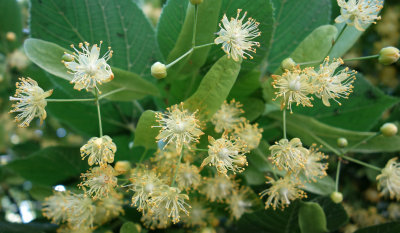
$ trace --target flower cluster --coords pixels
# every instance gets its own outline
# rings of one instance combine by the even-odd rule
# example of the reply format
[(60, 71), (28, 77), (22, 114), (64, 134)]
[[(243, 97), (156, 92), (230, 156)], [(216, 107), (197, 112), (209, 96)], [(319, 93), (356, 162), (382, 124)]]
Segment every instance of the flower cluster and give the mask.
[(393, 158), (387, 162), (386, 166), (382, 170), (381, 174), (376, 177), (376, 178), (378, 182), (378, 189), (381, 190), (381, 195), (389, 195), (391, 199), (395, 199), (400, 200), (400, 163), (396, 162), (397, 158)]

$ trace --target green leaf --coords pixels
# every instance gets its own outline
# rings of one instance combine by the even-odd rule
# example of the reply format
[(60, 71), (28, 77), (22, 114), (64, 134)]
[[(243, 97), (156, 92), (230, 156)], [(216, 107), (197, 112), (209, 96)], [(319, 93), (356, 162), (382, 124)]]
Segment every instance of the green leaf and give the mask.
[(261, 99), (257, 98), (249, 97), (250, 98), (242, 99), (237, 99), (243, 104), (243, 108), (245, 112), (243, 115), (247, 120), (252, 121), (256, 119), (260, 116), (261, 116), (264, 111), (265, 107), (265, 105), (263, 101)]
[(314, 199), (311, 201), (317, 202), (321, 206), (324, 211), (326, 217), (327, 223), (327, 227), (330, 232), (333, 232), (337, 230), (346, 224), (349, 220), (349, 218), (342, 204), (337, 204), (332, 201), (329, 196), (322, 196)]
[(151, 126), (158, 126), (159, 124), (156, 120), (155, 112), (150, 110), (146, 110), (148, 111), (143, 112), (138, 122), (135, 133), (134, 144), (135, 147), (140, 146), (142, 146), (147, 149), (157, 149), (157, 143), (155, 138), (159, 133), (160, 128)]
[(49, 185), (55, 185), (68, 179), (77, 177), (88, 168), (87, 161), (82, 161), (79, 150), (79, 148), (63, 147), (48, 147), (37, 152), (25, 158), (15, 160), (8, 164), (7, 166), (19, 174), (26, 179), (38, 184)]
[(34, 222), (22, 224), (13, 223), (0, 221), (0, 232), (3, 233), (28, 233), (26, 232), (35, 233), (51, 233), (55, 232), (58, 227), (57, 225), (48, 223), (36, 223)]
[(138, 229), (135, 224), (136, 223), (130, 222), (126, 222), (121, 226), (120, 231), (120, 233), (139, 233)]
[(224, 56), (217, 61), (207, 73), (201, 82), (196, 92), (189, 98), (185, 102), (184, 106), (193, 112), (197, 110), (199, 111), (200, 118), (207, 120), (211, 118), (214, 113), (219, 109), (221, 105), (227, 97), (232, 87), (235, 82), (241, 67), (240, 62), (236, 62), (226, 56)]
[(72, 44), (76, 44), (86, 41), (92, 44), (103, 41), (103, 48), (111, 46), (114, 51), (113, 57), (109, 60), (111, 66), (116, 67), (145, 76), (150, 74), (151, 61), (155, 61), (159, 55), (159, 50), (156, 42), (154, 30), (140, 8), (132, 1), (121, 1), (87, 0), (83, 3), (81, 0), (63, 1), (51, 1), (32, 0), (30, 10), (31, 15), (30, 22), (31, 34), (33, 38), (37, 38), (59, 44), (62, 47), (68, 48)]
[(317, 27), (323, 25), (330, 23), (331, 13), (331, 0), (272, 0), (274, 8), (274, 15), (275, 21), (273, 35), (269, 47), (271, 48), (267, 55), (268, 59), (268, 71), (273, 72), (279, 67), (282, 60), (290, 56), (299, 44)]
[(336, 38), (335, 44), (334, 44), (330, 53), (329, 54), (330, 57), (335, 57), (337, 58), (343, 56), (347, 51), (353, 47), (353, 46), (361, 36), (363, 32), (358, 30), (353, 26), (349, 26), (344, 23), (340, 23), (342, 24), (335, 24), (339, 32), (344, 29), (342, 33), (339, 38)]
[[(38, 39), (27, 39), (24, 44), (25, 51), (30, 60), (49, 73), (69, 81), (73, 80), (73, 75), (69, 73), (64, 65), (61, 61), (61, 58), (65, 52), (70, 52), (70, 51), (61, 47), (56, 44)], [(143, 79), (136, 74), (116, 68), (112, 68), (115, 78), (110, 82), (100, 86), (100, 90), (105, 93), (122, 88), (122, 87), (127, 89), (106, 97), (106, 98), (114, 100), (125, 101), (142, 98), (148, 95), (159, 95), (158, 89), (155, 85), (148, 81)], [(71, 90), (73, 87), (71, 84)]]
[[(2, 0), (0, 3), (0, 52), (8, 53), (13, 51), (14, 49), (19, 47), (22, 41), (22, 21), (21, 10), (17, 1), (15, 0)], [(15, 41), (12, 42), (6, 39), (6, 33), (11, 32), (15, 33), (16, 37)]]
[(36, 200), (40, 201), (44, 201), (46, 197), (51, 196), (53, 193), (53, 191), (51, 187), (50, 186), (42, 185), (34, 184), (30, 190), (29, 189), (29, 194)]
[[(270, 0), (223, 0), (218, 20), (222, 20), (224, 13), (229, 20), (231, 17), (235, 18), (237, 14), (237, 9), (244, 9), (240, 16), (242, 16), (244, 12), (248, 12), (245, 21), (250, 17), (254, 19), (261, 24), (257, 27), (261, 33), (261, 35), (253, 40), (260, 43), (260, 48), (254, 47), (257, 49), (257, 53), (249, 52), (255, 59), (249, 59), (243, 60), (242, 70), (246, 71), (250, 71), (261, 63), (266, 56), (267, 53), (271, 47), (270, 46), (274, 23), (273, 12), (273, 7)], [(221, 47), (221, 44), (217, 45), (214, 45), (210, 52), (208, 59), (207, 64), (211, 64), (218, 60), (224, 53)], [(215, 31), (216, 33), (219, 29)]]
[(305, 115), (312, 116), (319, 121), (336, 127), (352, 130), (368, 131), (378, 122), (382, 115), (387, 109), (400, 102), (400, 99), (385, 95), (382, 91), (375, 87), (361, 75), (357, 75), (357, 79), (354, 83), (355, 88), (353, 92), (349, 97), (349, 99), (339, 99), (341, 106), (335, 103), (330, 107), (325, 106), (320, 99), (315, 99), (313, 108), (295, 107), (293, 112)]
[(355, 233), (379, 233), (396, 232), (400, 232), (400, 222), (393, 222), (389, 223), (386, 223), (378, 225), (368, 227), (357, 230)]
[(301, 177), (305, 184), (304, 190), (305, 190), (312, 193), (320, 195), (328, 195), (335, 191), (335, 182), (330, 176), (326, 176), (321, 179), (317, 179), (317, 182), (306, 182), (306, 178), (305, 177)]
[[(321, 150), (330, 151), (334, 150), (340, 153), (340, 148), (338, 148), (336, 142), (339, 137), (344, 137), (348, 140), (349, 148), (354, 145), (375, 134), (370, 132), (364, 132), (352, 131), (338, 128), (327, 125), (318, 121), (314, 118), (298, 114), (287, 114), (287, 133), (293, 137), (300, 137), (304, 144), (309, 145), (316, 143), (324, 146)], [(381, 136), (376, 137), (352, 150), (350, 152), (372, 153), (379, 152), (393, 152), (400, 151), (400, 136), (387, 137)], [(267, 115), (270, 117), (280, 121), (282, 120), (282, 112), (274, 112)]]
[(301, 202), (298, 219), (299, 221), (299, 226), (302, 233), (319, 233), (328, 232), (327, 227), (326, 217), (324, 212), (320, 205), (318, 203), (312, 202)]
[(248, 72), (244, 74), (240, 73), (237, 79), (229, 94), (229, 99), (235, 98), (246, 97), (253, 93), (254, 92), (259, 88), (260, 88), (260, 80), (259, 82), (260, 72), (258, 71), (251, 71), (253, 72)]

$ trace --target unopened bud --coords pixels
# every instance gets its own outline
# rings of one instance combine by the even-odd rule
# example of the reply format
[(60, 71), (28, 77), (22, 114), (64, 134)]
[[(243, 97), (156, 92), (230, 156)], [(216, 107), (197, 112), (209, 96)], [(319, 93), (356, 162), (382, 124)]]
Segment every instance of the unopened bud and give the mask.
[(117, 162), (116, 163), (114, 168), (119, 174), (123, 174), (128, 172), (131, 168), (130, 162), (128, 161), (119, 161)]
[(287, 58), (283, 60), (281, 64), (281, 68), (284, 70), (292, 70), (296, 65), (295, 61), (291, 58)]
[(196, 5), (200, 4), (204, 1), (202, 0), (190, 0), (191, 4)]
[(346, 147), (348, 146), (348, 142), (346, 138), (342, 137), (341, 137), (337, 139), (337, 145), (342, 148)]
[(7, 32), (6, 35), (6, 39), (11, 42), (15, 41), (16, 39), (16, 34), (15, 33), (10, 31), (11, 32)]
[(398, 131), (398, 129), (396, 125), (392, 123), (385, 123), (380, 129), (381, 133), (385, 136), (390, 137), (396, 135)]
[(338, 204), (342, 202), (343, 201), (343, 197), (342, 193), (338, 192), (334, 191), (336, 192), (332, 192), (330, 196), (331, 200), (335, 203)]
[(400, 57), (400, 50), (394, 47), (386, 47), (380, 50), (382, 51), (379, 52), (379, 56), (378, 60), (381, 64), (385, 65), (389, 65), (394, 63), (398, 61)]
[(152, 76), (158, 79), (161, 79), (166, 77), (167, 75), (167, 69), (165, 65), (159, 62), (157, 62), (153, 64), (151, 68), (151, 72)]
[(236, 164), (241, 167), (247, 166), (248, 164), (246, 156), (240, 155), (242, 156), (240, 156), (236, 159), (235, 164)]
[(74, 58), (73, 57), (71, 54), (65, 53), (62, 57), (62, 61), (69, 62), (73, 61)]

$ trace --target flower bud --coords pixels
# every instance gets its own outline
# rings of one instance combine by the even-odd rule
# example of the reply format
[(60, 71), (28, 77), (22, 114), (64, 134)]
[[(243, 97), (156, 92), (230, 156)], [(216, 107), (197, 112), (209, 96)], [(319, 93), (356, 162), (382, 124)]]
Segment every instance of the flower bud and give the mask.
[(390, 137), (396, 135), (398, 131), (398, 129), (396, 125), (392, 123), (385, 123), (380, 129), (381, 133), (385, 136)]
[(114, 168), (119, 174), (123, 174), (127, 172), (131, 169), (131, 166), (129, 161), (119, 161), (117, 162), (116, 163)]
[(346, 138), (342, 137), (341, 137), (337, 139), (337, 145), (342, 148), (346, 147), (348, 146), (348, 142)]
[(204, 1), (202, 0), (190, 0), (191, 4), (196, 5), (200, 4)]
[(158, 79), (161, 79), (166, 77), (167, 75), (167, 69), (165, 65), (159, 62), (157, 62), (153, 64), (151, 68), (151, 72), (152, 76)]
[(16, 34), (15, 33), (10, 31), (11, 32), (7, 32), (6, 35), (6, 39), (11, 42), (15, 41), (16, 39)]
[(238, 156), (236, 159), (235, 164), (241, 167), (247, 166), (248, 164), (246, 157), (247, 156), (240, 155), (242, 156)]
[(378, 61), (382, 64), (385, 65), (389, 65), (394, 63), (398, 61), (400, 57), (400, 53), (399, 49), (389, 46), (391, 47), (386, 47), (380, 50), (379, 55)]
[(281, 64), (281, 68), (284, 70), (292, 70), (295, 65), (296, 67), (296, 65), (295, 61), (291, 58), (287, 58), (283, 60)]
[(62, 61), (69, 62), (73, 61), (73, 56), (71, 54), (65, 53), (62, 57)]
[(334, 191), (336, 192), (332, 192), (330, 196), (331, 200), (335, 203), (338, 204), (342, 202), (343, 201), (343, 197), (342, 193), (338, 192)]

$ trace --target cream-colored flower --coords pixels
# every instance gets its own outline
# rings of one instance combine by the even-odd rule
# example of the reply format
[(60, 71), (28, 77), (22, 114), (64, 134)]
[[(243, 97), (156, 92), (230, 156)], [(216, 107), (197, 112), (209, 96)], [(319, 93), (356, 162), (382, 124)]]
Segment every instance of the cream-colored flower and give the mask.
[(271, 178), (267, 177), (270, 180), (265, 183), (272, 185), (267, 189), (260, 193), (261, 197), (268, 196), (267, 200), (265, 203), (265, 208), (267, 209), (272, 206), (274, 210), (279, 206), (282, 210), (289, 205), (293, 200), (300, 199), (306, 196), (305, 192), (298, 188), (298, 184), (293, 181), (288, 175), (286, 177), (275, 180)]
[(233, 173), (240, 172), (244, 171), (244, 166), (247, 166), (247, 160), (244, 154), (246, 150), (246, 147), (239, 139), (232, 137), (230, 139), (225, 131), (221, 138), (215, 140), (213, 137), (209, 136), (209, 141), (210, 143), (208, 151), (208, 157), (203, 160), (201, 167), (208, 165), (216, 167), (218, 173), (226, 175), (228, 170), (232, 171)]
[(107, 52), (100, 58), (100, 53), (102, 41), (101, 40), (99, 48), (96, 43), (91, 47), (89, 47), (89, 43), (85, 42), (79, 44), (79, 49), (83, 49), (80, 51), (73, 46), (75, 45), (71, 45), (75, 52), (72, 54), (73, 60), (69, 62), (63, 62), (70, 71), (74, 76), (71, 83), (75, 84), (74, 89), (80, 90), (85, 89), (88, 91), (95, 88), (99, 91), (97, 85), (98, 84), (106, 83), (110, 81), (114, 78), (111, 68), (106, 62), (112, 57), (113, 52), (110, 47), (109, 47)]
[(96, 201), (96, 206), (95, 223), (101, 225), (119, 216), (124, 213), (123, 206), (123, 195), (115, 192), (112, 192), (108, 197), (104, 198), (97, 202)]
[(93, 227), (94, 217), (96, 212), (96, 208), (91, 198), (87, 197), (82, 194), (72, 194), (66, 196), (66, 201), (65, 210), (68, 216), (67, 221), (73, 229), (77, 229), (87, 227)]
[(192, 188), (196, 189), (199, 184), (200, 184), (201, 178), (199, 171), (199, 169), (194, 165), (192, 165), (188, 163), (181, 163), (179, 167), (178, 172), (176, 177), (176, 181), (180, 189), (184, 190), (184, 189), (188, 190), (188, 189)]
[(229, 21), (225, 13), (222, 20), (222, 25), (219, 23), (220, 31), (216, 33), (219, 36), (214, 40), (215, 44), (222, 44), (222, 48), (228, 55), (228, 57), (232, 57), (233, 60), (238, 61), (241, 57), (246, 59), (246, 56), (253, 58), (247, 51), (256, 53), (256, 49), (252, 48), (255, 46), (259, 47), (260, 43), (251, 41), (262, 34), (257, 27), (260, 24), (250, 17), (244, 24), (243, 21), (246, 16), (247, 12), (240, 18), (239, 17), (242, 9), (238, 9), (236, 18), (233, 18)]
[(325, 160), (329, 157), (323, 153), (319, 151), (320, 150), (314, 146), (316, 145), (314, 145), (309, 149), (309, 153), (307, 157), (302, 172), (308, 180), (312, 180), (314, 182), (318, 181), (316, 180), (327, 176), (326, 170), (328, 169), (328, 163), (325, 163), (321, 160)]
[(271, 152), (271, 158), (276, 166), (280, 169), (284, 169), (287, 171), (298, 172), (300, 168), (304, 168), (307, 161), (307, 157), (309, 153), (307, 149), (303, 147), (300, 138), (294, 138), (290, 140), (285, 139), (281, 139), (279, 142), (275, 142), (275, 145), (270, 146), (269, 149)]
[(227, 198), (233, 191), (235, 185), (231, 180), (230, 178), (225, 176), (226, 175), (217, 175), (214, 177), (206, 178), (203, 183), (203, 185), (200, 191), (206, 195), (206, 196), (211, 202), (218, 201), (220, 202)]
[(53, 90), (45, 91), (39, 87), (36, 81), (28, 77), (29, 78), (19, 78), (20, 82), (15, 83), (17, 88), (15, 94), (12, 98), (10, 95), (10, 101), (18, 101), (17, 103), (12, 105), (13, 109), (9, 113), (17, 112), (19, 113), (15, 118), (15, 122), (22, 122), (17, 126), (22, 127), (27, 127), (33, 119), (34, 117), (38, 117), (42, 123), (47, 115), (45, 109), (47, 103), (46, 98), (52, 94)]
[(63, 222), (67, 219), (66, 209), (67, 205), (67, 201), (66, 196), (68, 196), (70, 192), (56, 192), (51, 196), (46, 198), (43, 204), (42, 212), (45, 217), (52, 220), (52, 223), (59, 224)]
[(247, 146), (247, 150), (252, 150), (258, 147), (259, 144), (262, 137), (262, 135), (263, 129), (259, 128), (257, 123), (255, 124), (250, 124), (247, 120), (247, 122), (239, 124), (235, 129), (234, 134), (235, 137), (240, 138), (242, 142), (244, 142)]
[(142, 217), (141, 220), (143, 223), (143, 225), (152, 230), (159, 229), (164, 229), (170, 226), (171, 225), (171, 221), (169, 215), (168, 209), (164, 208), (159, 208), (156, 212), (148, 211), (144, 212)]
[(383, 7), (383, 1), (379, 0), (337, 0), (338, 4), (341, 9), (341, 15), (336, 18), (335, 21), (337, 23), (341, 23), (345, 22), (349, 25), (354, 26), (360, 31), (364, 31), (368, 26), (368, 25), (372, 23), (377, 23), (374, 21), (382, 19), (378, 15), (380, 11)]
[(147, 206), (148, 200), (154, 192), (162, 187), (163, 183), (154, 172), (145, 168), (139, 167), (133, 170), (131, 181), (132, 185), (129, 185), (130, 190), (134, 192), (132, 199), (132, 205), (138, 208), (139, 211), (144, 211)]
[(106, 165), (108, 163), (112, 163), (114, 160), (114, 156), (117, 150), (116, 146), (112, 141), (112, 139), (108, 136), (106, 135), (99, 138), (97, 137), (93, 137), (89, 140), (87, 144), (86, 144), (80, 148), (81, 155), (83, 159), (89, 156), (88, 160), (88, 164), (91, 166), (94, 164), (98, 164), (102, 166)]
[(203, 227), (207, 225), (207, 220), (209, 217), (211, 213), (209, 213), (209, 209), (205, 207), (204, 203), (203, 203), (196, 201), (190, 203), (191, 207), (190, 213), (189, 215), (185, 215), (182, 217), (182, 221), (183, 221), (185, 226), (188, 227), (194, 227), (198, 226), (199, 227)]
[(351, 70), (347, 67), (337, 72), (336, 71), (339, 66), (343, 64), (343, 60), (339, 58), (331, 61), (328, 56), (320, 66), (318, 71), (308, 70), (308, 74), (312, 77), (312, 82), (315, 89), (315, 95), (319, 98), (321, 98), (325, 106), (330, 106), (330, 99), (335, 101), (340, 105), (342, 104), (336, 99), (342, 98), (346, 98), (352, 93), (353, 85), (355, 78), (356, 71)]
[(165, 144), (167, 145), (173, 141), (176, 145), (176, 150), (180, 153), (184, 144), (185, 145), (190, 148), (190, 144), (194, 142), (198, 142), (199, 137), (204, 133), (200, 130), (199, 121), (196, 117), (196, 113), (191, 113), (187, 110), (183, 108), (183, 102), (179, 105), (174, 105), (170, 108), (167, 108), (167, 113), (157, 113), (156, 116), (158, 118), (157, 122), (161, 125), (152, 127), (161, 127), (160, 133), (156, 138), (157, 140), (161, 140), (168, 143)]
[(241, 109), (243, 105), (238, 102), (237, 101), (236, 103), (234, 99), (228, 104), (226, 100), (221, 106), (219, 110), (215, 113), (211, 119), (211, 121), (215, 126), (215, 131), (219, 133), (225, 131), (223, 130), (231, 131), (239, 124), (245, 121), (245, 117), (241, 117), (239, 116), (245, 112)]
[(303, 106), (312, 107), (311, 99), (312, 101), (314, 97), (308, 96), (314, 93), (314, 91), (309, 78), (307, 74), (308, 69), (302, 70), (298, 67), (293, 67), (295, 68), (291, 70), (287, 70), (281, 75), (274, 75), (270, 76), (275, 80), (272, 83), (273, 87), (278, 90), (275, 93), (276, 97), (272, 100), (281, 99), (281, 109), (287, 107), (292, 113), (292, 103), (296, 103), (296, 106), (302, 105)]
[(397, 158), (392, 158), (387, 162), (386, 166), (382, 170), (381, 174), (376, 177), (376, 178), (378, 182), (378, 188), (381, 192), (380, 194), (385, 196), (389, 194), (390, 198), (400, 200), (400, 163), (396, 162)]
[(237, 220), (245, 213), (247, 213), (251, 212), (251, 208), (253, 205), (253, 201), (251, 200), (250, 193), (251, 192), (250, 188), (246, 187), (245, 187), (238, 190), (234, 190), (232, 194), (229, 198), (228, 201), (229, 205), (229, 209), (233, 217)]
[(117, 179), (115, 176), (115, 171), (112, 166), (108, 165), (102, 167), (97, 167), (91, 168), (88, 172), (81, 175), (81, 177), (83, 180), (79, 186), (84, 189), (86, 195), (93, 197), (93, 199), (103, 199), (104, 197), (108, 197), (109, 193), (112, 192), (117, 185)]

